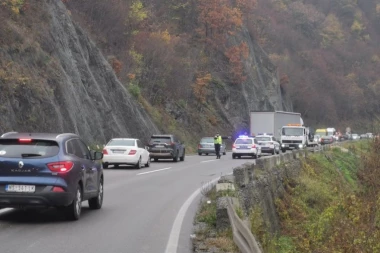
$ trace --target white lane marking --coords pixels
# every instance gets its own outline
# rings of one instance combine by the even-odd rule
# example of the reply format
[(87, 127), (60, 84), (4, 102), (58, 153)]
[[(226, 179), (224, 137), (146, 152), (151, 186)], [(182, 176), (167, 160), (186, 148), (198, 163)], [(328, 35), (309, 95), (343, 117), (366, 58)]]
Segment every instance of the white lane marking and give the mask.
[(207, 160), (205, 161), (201, 161), (201, 163), (214, 162), (217, 160)]
[[(182, 224), (185, 217), (186, 213), (194, 199), (201, 193), (202, 187), (193, 192), (193, 193), (185, 202), (180, 209), (177, 215), (173, 224), (167, 244), (166, 248), (165, 253), (177, 253), (177, 250), (179, 241), (179, 237), (181, 230)], [(208, 184), (213, 184), (221, 178), (219, 177), (215, 179), (208, 182)], [(230, 172), (229, 174), (225, 174), (227, 175), (231, 174)]]
[(157, 172), (171, 169), (171, 167), (169, 167), (167, 168), (159, 169), (151, 171), (140, 173), (136, 174), (138, 175), (141, 175), (153, 173)]
[(0, 209), (0, 215), (2, 215), (2, 214), (15, 210), (12, 208), (3, 208), (5, 209)]

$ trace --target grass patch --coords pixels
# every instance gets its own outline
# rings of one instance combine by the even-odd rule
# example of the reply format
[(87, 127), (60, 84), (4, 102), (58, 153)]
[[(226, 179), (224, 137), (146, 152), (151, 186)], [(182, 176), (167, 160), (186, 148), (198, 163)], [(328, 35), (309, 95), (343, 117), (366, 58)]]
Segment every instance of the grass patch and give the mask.
[(380, 175), (380, 159), (377, 154), (380, 150), (380, 143), (376, 145), (363, 143), (354, 145), (361, 150), (368, 150), (367, 159), (360, 161), (355, 154), (343, 152), (339, 149), (332, 149), (326, 152), (312, 155), (303, 161), (302, 170), (299, 178), (285, 179), (285, 192), (282, 198), (276, 200), (276, 206), (281, 225), (281, 234), (272, 236), (267, 231), (267, 227), (261, 210), (257, 208), (251, 211), (250, 216), (252, 232), (258, 239), (266, 252), (380, 252), (380, 243), (378, 239), (380, 235), (379, 217), (380, 209), (380, 184), (376, 182)]
[[(201, 242), (203, 250), (210, 250), (213, 248), (217, 248), (219, 253), (220, 252), (239, 253), (238, 249), (233, 241), (233, 237), (232, 230), (228, 229), (223, 231), (216, 231), (216, 224), (217, 200), (219, 197), (228, 196), (234, 196), (236, 193), (230, 190), (217, 192), (215, 186), (211, 187), (207, 186), (202, 191), (204, 198), (201, 202), (199, 209), (195, 217), (195, 225), (200, 223), (204, 224), (203, 228), (196, 231), (196, 236)], [(237, 212), (243, 217), (243, 211), (238, 208)]]

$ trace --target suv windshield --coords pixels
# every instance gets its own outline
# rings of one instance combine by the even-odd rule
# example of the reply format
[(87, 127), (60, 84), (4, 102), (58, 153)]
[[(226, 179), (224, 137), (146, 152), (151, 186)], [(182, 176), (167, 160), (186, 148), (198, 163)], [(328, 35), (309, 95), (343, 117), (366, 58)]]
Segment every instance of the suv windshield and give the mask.
[(135, 140), (127, 140), (113, 139), (115, 140), (111, 140), (106, 146), (135, 146)]
[(259, 141), (271, 141), (271, 137), (256, 137), (256, 140)]
[(201, 143), (214, 143), (214, 138), (212, 137), (208, 137), (206, 138), (202, 138), (200, 142)]
[(0, 157), (15, 158), (36, 158), (51, 157), (57, 155), (59, 151), (59, 147), (57, 142), (53, 141), (45, 140), (33, 140), (21, 142), (17, 139), (0, 139)]
[(252, 144), (252, 139), (237, 139), (235, 142), (235, 144)]
[(169, 144), (171, 143), (171, 138), (169, 137), (152, 137), (150, 141), (150, 144), (164, 143)]

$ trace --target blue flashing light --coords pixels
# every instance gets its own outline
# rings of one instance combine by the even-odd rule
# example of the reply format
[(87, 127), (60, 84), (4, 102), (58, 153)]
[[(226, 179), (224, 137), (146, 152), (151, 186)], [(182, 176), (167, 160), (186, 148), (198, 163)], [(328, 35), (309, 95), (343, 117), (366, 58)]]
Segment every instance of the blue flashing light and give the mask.
[(248, 138), (248, 136), (246, 135), (239, 135), (239, 138)]

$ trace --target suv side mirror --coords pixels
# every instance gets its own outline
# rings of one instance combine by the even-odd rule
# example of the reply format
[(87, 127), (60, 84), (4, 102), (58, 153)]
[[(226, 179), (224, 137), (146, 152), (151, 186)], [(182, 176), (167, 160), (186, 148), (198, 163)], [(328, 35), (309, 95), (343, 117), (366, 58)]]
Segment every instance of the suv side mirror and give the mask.
[(91, 152), (92, 160), (101, 160), (103, 157), (103, 153), (101, 152), (95, 151), (93, 151)]

